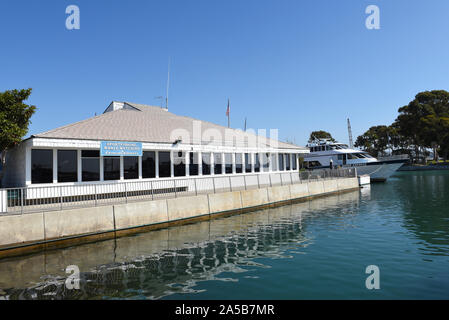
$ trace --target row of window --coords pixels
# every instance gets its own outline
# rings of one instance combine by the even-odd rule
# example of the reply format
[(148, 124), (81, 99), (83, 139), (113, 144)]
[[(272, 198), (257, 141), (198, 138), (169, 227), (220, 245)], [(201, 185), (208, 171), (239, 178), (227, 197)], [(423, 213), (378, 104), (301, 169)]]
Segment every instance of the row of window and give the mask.
[(348, 146), (343, 144), (338, 144), (334, 145), (326, 145), (310, 147), (310, 152), (314, 152), (327, 151), (335, 150), (348, 149)]
[[(199, 175), (199, 170), (204, 175), (210, 175), (212, 171), (216, 174), (232, 174), (235, 166), (235, 173), (243, 173), (260, 172), (269, 172), (271, 163), (271, 171), (297, 170), (297, 154), (254, 154), (254, 167), (252, 163), (252, 154), (247, 153), (243, 154), (239, 153), (234, 153), (235, 161), (232, 153), (224, 153), (224, 160), (221, 153), (202, 153), (201, 170), (199, 164), (199, 153), (193, 152), (173, 152), (173, 176), (177, 177), (186, 176), (187, 170), (190, 176)], [(100, 161), (103, 160), (103, 181), (120, 180), (120, 157), (109, 156), (101, 158), (99, 150), (81, 150), (81, 181), (85, 182), (94, 181), (100, 181)], [(172, 168), (170, 152), (166, 151), (158, 151), (156, 160), (156, 151), (144, 151), (142, 157), (142, 178), (156, 178), (158, 169), (158, 178), (172, 177), (171, 167)], [(53, 150), (47, 149), (32, 149), (31, 158), (31, 179), (33, 184), (53, 182)], [(57, 182), (78, 182), (78, 167), (77, 150), (57, 150)], [(132, 156), (123, 158), (123, 179), (139, 179), (139, 157)], [(189, 156), (189, 165), (186, 165), (186, 156)], [(243, 156), (245, 161), (243, 166)]]

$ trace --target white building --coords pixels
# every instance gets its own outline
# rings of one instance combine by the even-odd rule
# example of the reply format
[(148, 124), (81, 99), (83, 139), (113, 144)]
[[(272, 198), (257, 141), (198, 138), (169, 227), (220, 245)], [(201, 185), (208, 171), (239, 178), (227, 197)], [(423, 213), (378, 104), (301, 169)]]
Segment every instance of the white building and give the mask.
[(3, 181), (3, 187), (20, 187), (114, 183), (159, 179), (175, 179), (179, 177), (226, 175), (240, 175), (273, 172), (293, 171), (298, 169), (298, 160), (301, 154), (308, 153), (308, 149), (249, 132), (228, 128), (211, 123), (173, 114), (162, 108), (125, 102), (112, 102), (101, 115), (32, 136), (25, 140), (17, 147), (7, 152), (7, 164)]

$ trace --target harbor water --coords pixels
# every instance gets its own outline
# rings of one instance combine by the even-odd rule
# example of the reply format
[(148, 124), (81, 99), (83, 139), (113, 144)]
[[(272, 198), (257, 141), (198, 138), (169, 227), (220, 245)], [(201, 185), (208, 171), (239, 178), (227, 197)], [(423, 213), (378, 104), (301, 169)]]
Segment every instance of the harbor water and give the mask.
[[(124, 237), (29, 255), (0, 260), (0, 299), (417, 299), (449, 299), (449, 171), (424, 171), (420, 172), (398, 172), (385, 183), (374, 184), (361, 190), (319, 198), (304, 202)], [(377, 266), (379, 289), (368, 289), (365, 282), (369, 276), (367, 266)]]

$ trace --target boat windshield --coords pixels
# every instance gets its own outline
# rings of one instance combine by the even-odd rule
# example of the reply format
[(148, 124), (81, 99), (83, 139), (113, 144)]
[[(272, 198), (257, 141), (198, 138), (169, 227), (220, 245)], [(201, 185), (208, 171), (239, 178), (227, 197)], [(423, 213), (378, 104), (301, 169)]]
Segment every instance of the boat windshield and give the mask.
[(347, 158), (350, 159), (357, 159), (372, 158), (372, 157), (367, 154), (363, 153), (353, 153), (351, 154), (347, 154)]

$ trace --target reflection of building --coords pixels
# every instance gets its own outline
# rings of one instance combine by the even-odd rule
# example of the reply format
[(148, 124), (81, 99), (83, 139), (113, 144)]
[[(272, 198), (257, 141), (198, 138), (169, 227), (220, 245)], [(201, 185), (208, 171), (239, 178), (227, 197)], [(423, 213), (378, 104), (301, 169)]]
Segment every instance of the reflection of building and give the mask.
[(102, 115), (91, 118), (32, 136), (24, 141), (16, 148), (8, 152), (8, 166), (4, 181), (4, 186), (11, 187), (38, 185), (65, 185), (101, 182), (131, 181), (135, 180), (223, 174), (239, 174), (296, 170), (298, 166), (298, 154), (309, 152), (304, 148), (240, 130), (231, 129), (211, 123), (173, 114), (162, 108), (124, 102), (112, 102)]
[[(124, 297), (137, 292), (145, 297), (158, 298), (175, 293), (194, 291), (198, 282), (208, 280), (223, 280), (222, 273), (228, 273), (227, 278), (246, 270), (243, 266), (263, 266), (256, 258), (286, 258), (286, 251), (294, 246), (296, 251), (306, 247), (313, 241), (305, 235), (309, 221), (319, 219), (330, 219), (347, 214), (358, 205), (359, 191), (315, 199), (286, 206), (274, 208), (186, 225), (174, 227), (122, 238), (77, 246), (24, 257), (0, 261), (0, 289), (15, 288), (6, 290), (11, 299), (30, 299), (35, 293), (38, 299), (65, 298), (88, 298), (106, 296)], [(66, 290), (63, 283), (68, 275), (62, 270), (72, 263), (80, 268), (83, 281), (80, 290)], [(338, 207), (342, 209), (332, 213), (332, 217), (322, 214)]]

